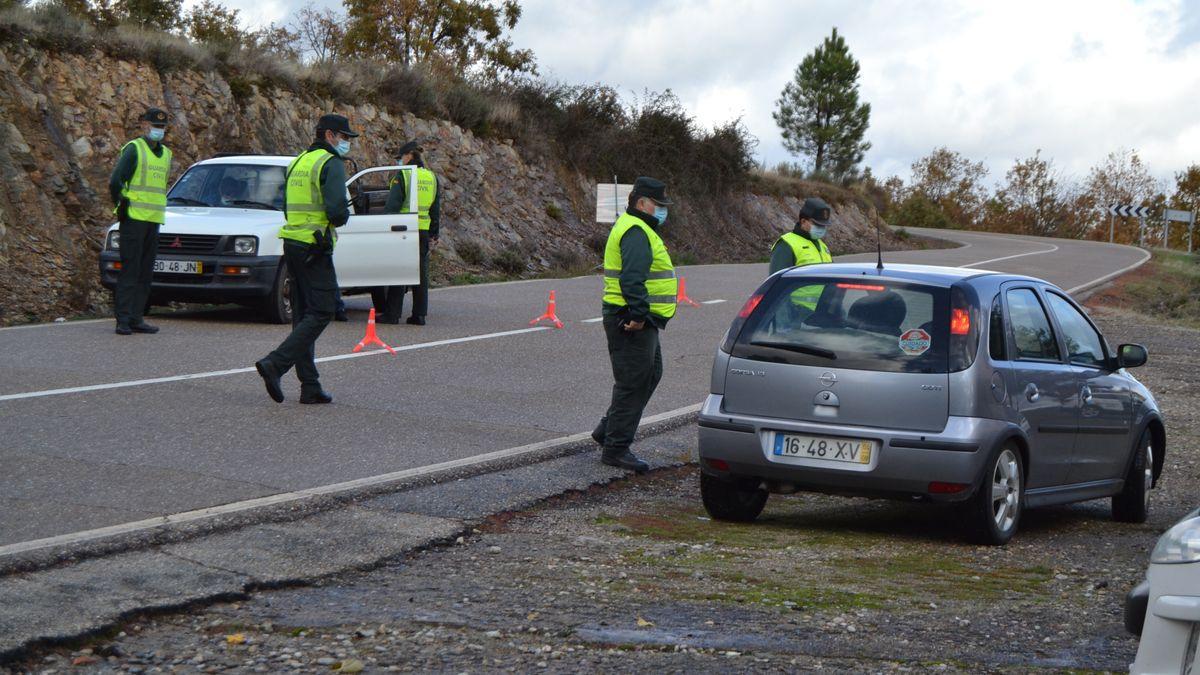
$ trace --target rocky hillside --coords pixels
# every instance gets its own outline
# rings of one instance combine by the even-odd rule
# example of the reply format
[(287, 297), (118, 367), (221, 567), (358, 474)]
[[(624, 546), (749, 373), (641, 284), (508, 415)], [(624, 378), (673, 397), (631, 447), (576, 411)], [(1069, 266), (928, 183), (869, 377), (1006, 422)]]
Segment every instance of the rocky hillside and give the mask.
[[(544, 152), (527, 152), (507, 139), (480, 138), (446, 121), (422, 119), (370, 105), (340, 106), (313, 94), (233, 85), (217, 72), (178, 71), (162, 74), (150, 64), (117, 59), (100, 52), (80, 54), (49, 53), (23, 42), (0, 43), (0, 325), (107, 311), (110, 295), (99, 285), (96, 258), (112, 216), (106, 180), (121, 145), (136, 133), (136, 117), (148, 104), (163, 106), (174, 116), (167, 142), (174, 151), (176, 177), (191, 163), (221, 152), (296, 153), (307, 146), (316, 117), (336, 108), (364, 132), (353, 152), (360, 168), (390, 161), (389, 152), (406, 139), (421, 139), (443, 186), (443, 245), (434, 261), (435, 276), (444, 282), (471, 274), (477, 276), (583, 272), (600, 261), (596, 251), (608, 228), (594, 223), (594, 178), (573, 173)], [(698, 198), (681, 196), (665, 234), (681, 263), (764, 260), (770, 243), (793, 219), (800, 201), (774, 189), (775, 197), (746, 193)], [(829, 239), (835, 253), (873, 248), (876, 216), (869, 206), (835, 202), (835, 224)]]

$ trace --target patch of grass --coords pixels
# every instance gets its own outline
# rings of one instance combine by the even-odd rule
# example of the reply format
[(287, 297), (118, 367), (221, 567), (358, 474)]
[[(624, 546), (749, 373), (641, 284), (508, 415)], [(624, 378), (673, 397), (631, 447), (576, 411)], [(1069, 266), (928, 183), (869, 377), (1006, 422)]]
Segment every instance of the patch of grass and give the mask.
[(1111, 299), (1113, 304), (1120, 305), (1146, 315), (1173, 320), (1195, 328), (1200, 326), (1200, 257), (1177, 252), (1155, 251), (1145, 267), (1118, 284), (1114, 289), (1115, 293), (1104, 293), (1101, 298)]
[(527, 271), (527, 259), (516, 246), (510, 246), (492, 258), (492, 265), (503, 273), (509, 276), (517, 276)]
[(551, 202), (547, 202), (545, 205), (545, 213), (551, 218), (555, 220), (561, 220), (564, 214), (562, 209), (558, 204)]
[(465, 272), (453, 276), (449, 279), (448, 286), (476, 285), (477, 284), (489, 283), (506, 280), (506, 278), (498, 275), (480, 274)]
[(463, 261), (470, 265), (481, 266), (485, 264), (487, 260), (487, 253), (483, 246), (474, 241), (464, 241), (460, 242), (456, 242), (454, 246), (455, 251)]

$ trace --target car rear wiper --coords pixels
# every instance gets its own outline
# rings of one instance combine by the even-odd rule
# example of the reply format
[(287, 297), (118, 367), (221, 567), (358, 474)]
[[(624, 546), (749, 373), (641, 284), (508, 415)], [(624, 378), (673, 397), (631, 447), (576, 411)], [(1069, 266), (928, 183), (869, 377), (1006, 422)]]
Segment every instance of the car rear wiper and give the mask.
[(202, 201), (184, 197), (173, 196), (168, 198), (168, 202), (181, 202), (187, 205), (207, 207), (210, 205)]
[(752, 341), (750, 344), (754, 346), (765, 347), (796, 352), (831, 360), (836, 360), (837, 356), (833, 351), (821, 348), (789, 343), (765, 341)]
[(283, 210), (275, 205), (251, 200), (235, 200), (230, 203), (240, 206), (253, 206), (276, 211)]

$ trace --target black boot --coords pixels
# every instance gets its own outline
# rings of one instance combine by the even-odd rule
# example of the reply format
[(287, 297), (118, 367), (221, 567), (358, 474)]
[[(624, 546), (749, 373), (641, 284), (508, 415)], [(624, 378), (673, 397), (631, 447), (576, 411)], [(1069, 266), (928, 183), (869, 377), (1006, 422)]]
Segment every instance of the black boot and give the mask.
[(333, 397), (328, 392), (319, 389), (315, 392), (308, 393), (302, 392), (299, 402), (302, 404), (328, 404), (333, 402)]
[(591, 434), (591, 438), (599, 445), (604, 445), (607, 423), (607, 418), (603, 418), (598, 424)]
[(271, 399), (278, 403), (282, 403), (285, 399), (280, 380), (280, 376), (270, 361), (263, 359), (255, 363), (256, 369), (262, 378), (267, 392)]
[(649, 469), (649, 465), (627, 449), (619, 451), (612, 451), (605, 449), (602, 458), (602, 463), (627, 470), (631, 470), (638, 474), (645, 474)]

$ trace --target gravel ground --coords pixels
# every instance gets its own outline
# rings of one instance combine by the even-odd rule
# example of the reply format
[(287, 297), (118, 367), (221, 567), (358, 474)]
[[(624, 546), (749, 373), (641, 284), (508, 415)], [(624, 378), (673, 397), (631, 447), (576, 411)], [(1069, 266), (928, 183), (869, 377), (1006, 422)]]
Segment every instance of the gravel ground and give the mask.
[(527, 512), (492, 518), (455, 545), (432, 549), (367, 573), (341, 576), (311, 587), (263, 592), (245, 600), (179, 614), (131, 620), (114, 636), (35, 654), (17, 669), (39, 672), (302, 671), (683, 671), (1007, 672), (1127, 669), (1137, 644), (1122, 628), (1123, 594), (1143, 577), (1149, 549), (1160, 532), (1200, 501), (1200, 435), (1194, 430), (1200, 411), (1193, 383), (1199, 376), (1200, 331), (1163, 326), (1149, 318), (1096, 308), (1111, 342), (1144, 342), (1151, 348), (1151, 364), (1135, 373), (1154, 390), (1168, 419), (1167, 469), (1153, 500), (1151, 521), (1141, 526), (1111, 522), (1107, 500), (1027, 512), (1016, 539), (1003, 549), (965, 545), (953, 511), (920, 505), (808, 495), (772, 497), (762, 518), (752, 526), (711, 522), (699, 504), (695, 467), (672, 470), (553, 500)]

